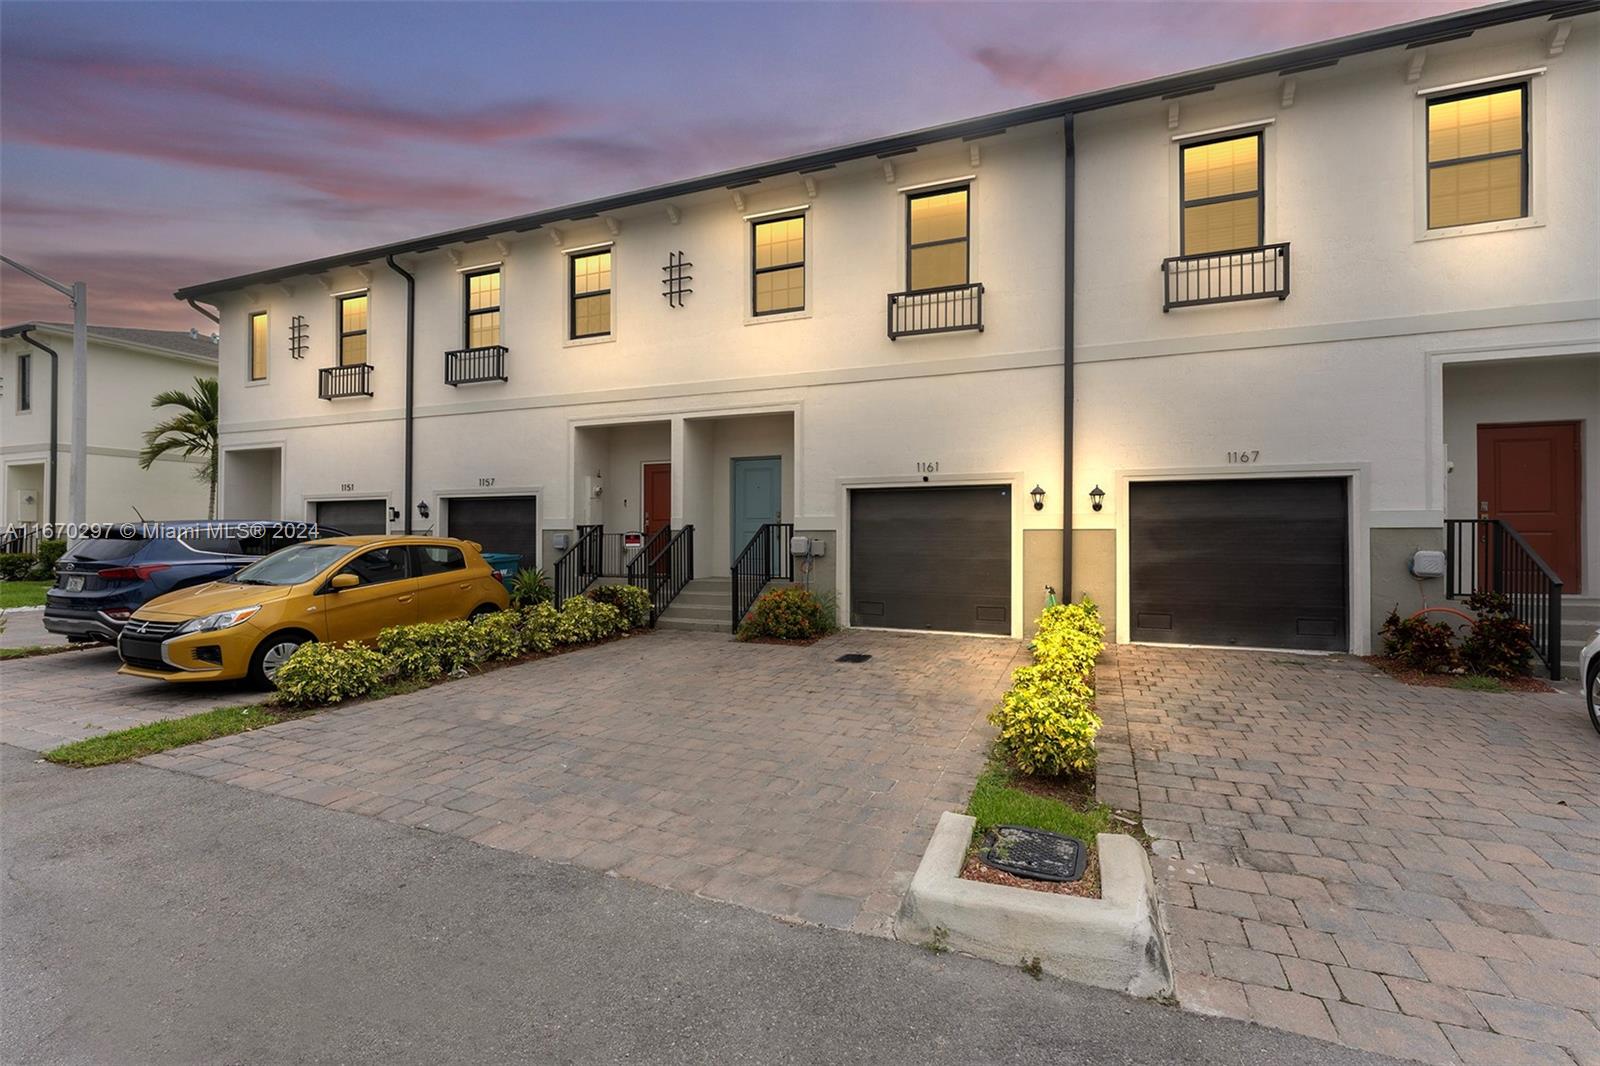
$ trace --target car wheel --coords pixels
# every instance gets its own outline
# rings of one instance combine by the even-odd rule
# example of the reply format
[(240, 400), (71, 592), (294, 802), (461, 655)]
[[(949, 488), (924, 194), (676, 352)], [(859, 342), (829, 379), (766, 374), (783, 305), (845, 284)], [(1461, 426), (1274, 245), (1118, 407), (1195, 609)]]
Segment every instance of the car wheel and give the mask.
[(492, 604), (481, 604), (472, 611), (469, 616), (469, 621), (478, 619), (494, 613), (498, 613), (499, 608)]
[(301, 645), (312, 642), (314, 638), (304, 633), (290, 631), (273, 635), (262, 641), (253, 653), (249, 669), (249, 680), (256, 688), (273, 689), (278, 671)]
[(1590, 664), (1586, 686), (1586, 692), (1589, 715), (1596, 731), (1600, 733), (1600, 657)]

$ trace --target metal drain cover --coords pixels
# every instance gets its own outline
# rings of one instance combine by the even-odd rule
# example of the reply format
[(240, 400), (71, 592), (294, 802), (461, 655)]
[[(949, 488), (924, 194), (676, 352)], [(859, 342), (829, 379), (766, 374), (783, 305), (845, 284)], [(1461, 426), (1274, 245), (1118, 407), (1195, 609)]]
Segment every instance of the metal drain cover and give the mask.
[(1020, 877), (1051, 882), (1073, 882), (1082, 878), (1087, 860), (1086, 846), (1081, 840), (1052, 832), (1028, 827), (1002, 825), (996, 827), (987, 836), (978, 857), (988, 866)]
[(859, 653), (848, 653), (840, 656), (836, 659), (836, 662), (845, 663), (862, 663), (868, 661), (873, 657), (869, 654)]

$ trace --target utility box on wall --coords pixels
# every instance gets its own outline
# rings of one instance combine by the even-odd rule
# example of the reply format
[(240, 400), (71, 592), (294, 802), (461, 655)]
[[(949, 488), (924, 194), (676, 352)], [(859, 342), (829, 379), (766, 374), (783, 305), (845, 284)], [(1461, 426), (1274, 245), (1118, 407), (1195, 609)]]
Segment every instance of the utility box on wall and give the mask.
[(1418, 550), (1411, 556), (1410, 571), (1414, 577), (1423, 578), (1436, 578), (1444, 576), (1446, 567), (1446, 557), (1444, 552), (1433, 550)]

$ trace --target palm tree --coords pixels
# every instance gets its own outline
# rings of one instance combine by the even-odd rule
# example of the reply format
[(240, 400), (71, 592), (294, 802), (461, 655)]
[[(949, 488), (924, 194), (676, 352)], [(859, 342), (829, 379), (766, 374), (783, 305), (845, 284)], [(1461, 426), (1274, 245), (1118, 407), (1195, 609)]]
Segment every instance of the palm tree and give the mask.
[(195, 476), (209, 485), (208, 519), (215, 519), (218, 463), (218, 379), (197, 377), (192, 393), (174, 389), (161, 392), (152, 399), (151, 408), (178, 407), (180, 412), (143, 433), (145, 443), (139, 458), (140, 467), (147, 470), (159, 458), (170, 452), (180, 452), (184, 458), (201, 457), (201, 466)]

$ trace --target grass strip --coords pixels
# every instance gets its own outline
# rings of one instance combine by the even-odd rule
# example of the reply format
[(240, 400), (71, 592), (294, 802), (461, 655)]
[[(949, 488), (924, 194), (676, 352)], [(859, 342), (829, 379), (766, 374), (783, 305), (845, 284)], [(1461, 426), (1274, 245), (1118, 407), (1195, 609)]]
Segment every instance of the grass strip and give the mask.
[(310, 712), (289, 712), (260, 705), (222, 707), (184, 717), (168, 719), (66, 744), (44, 753), (43, 757), (53, 763), (77, 767), (92, 767), (132, 760), (178, 747), (245, 732), (303, 716)]
[(1112, 831), (1110, 809), (1097, 804), (1084, 809), (1078, 809), (1058, 799), (1027, 792), (1012, 785), (1012, 772), (997, 760), (991, 761), (975, 783), (967, 813), (976, 819), (975, 839), (981, 839), (984, 833), (998, 825), (1018, 825), (1041, 829), (1074, 837), (1093, 845), (1099, 833)]
[(90, 645), (82, 644), (61, 644), (61, 645), (0, 648), (0, 661), (28, 658), (55, 654), (72, 651), (82, 650)]
[(53, 578), (49, 580), (10, 580), (0, 581), (0, 609), (43, 606), (45, 602), (45, 591), (54, 584)]

